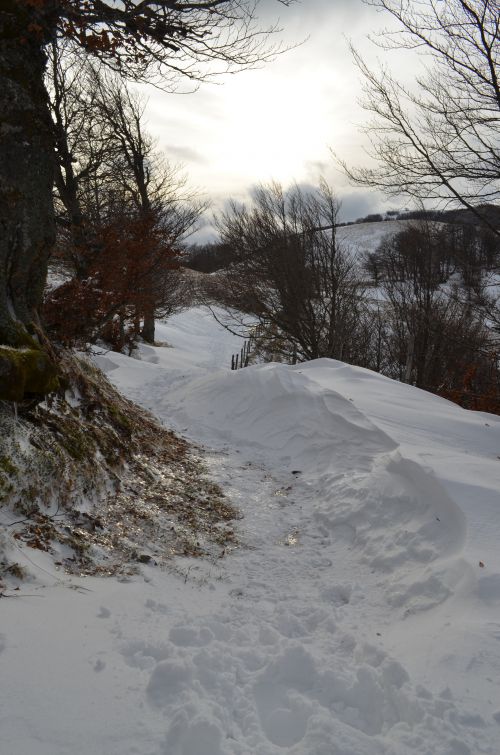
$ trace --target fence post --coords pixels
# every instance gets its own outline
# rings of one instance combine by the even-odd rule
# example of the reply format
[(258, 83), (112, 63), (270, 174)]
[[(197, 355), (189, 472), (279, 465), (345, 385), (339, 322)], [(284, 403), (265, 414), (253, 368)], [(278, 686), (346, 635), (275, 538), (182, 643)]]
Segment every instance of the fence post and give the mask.
[(249, 366), (249, 361), (251, 349), (251, 339), (245, 340), (239, 354), (231, 354), (231, 370), (237, 370)]

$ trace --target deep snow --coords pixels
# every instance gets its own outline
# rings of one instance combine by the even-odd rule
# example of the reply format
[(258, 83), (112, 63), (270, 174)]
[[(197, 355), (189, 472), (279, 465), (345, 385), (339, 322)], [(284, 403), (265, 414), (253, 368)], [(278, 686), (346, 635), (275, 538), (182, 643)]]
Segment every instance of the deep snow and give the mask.
[(218, 560), (179, 559), (169, 572), (145, 566), (142, 577), (129, 581), (67, 578), (56, 572), (47, 555), (29, 551), (36, 579), (13, 598), (0, 599), (0, 752), (5, 755), (251, 755), (475, 755), (500, 753), (500, 417), (467, 411), (424, 392), (333, 360), (322, 360), (290, 367), (273, 363), (230, 372), (230, 354), (239, 350), (240, 340), (220, 328), (206, 309), (197, 307), (160, 326), (158, 337), (169, 346), (141, 347), (139, 360), (111, 353), (94, 358), (125, 393), (201, 446), (212, 473), (244, 515), (238, 526), (242, 546)]

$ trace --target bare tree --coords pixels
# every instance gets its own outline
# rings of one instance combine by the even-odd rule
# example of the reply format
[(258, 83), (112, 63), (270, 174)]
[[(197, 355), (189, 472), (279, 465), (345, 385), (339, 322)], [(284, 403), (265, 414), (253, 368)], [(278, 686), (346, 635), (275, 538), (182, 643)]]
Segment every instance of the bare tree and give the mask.
[(102, 125), (97, 103), (96, 88), (91, 86), (88, 65), (83, 55), (75, 55), (65, 40), (58, 44), (54, 41), (49, 49), (49, 64), (47, 74), (47, 85), (49, 96), (49, 105), (53, 123), (56, 155), (55, 170), (55, 200), (59, 250), (64, 249), (66, 259), (71, 262), (76, 276), (82, 280), (87, 277), (91, 260), (91, 250), (95, 243), (93, 228), (96, 218), (88, 209), (96, 203), (95, 187), (91, 203), (85, 190), (91, 185), (98, 188), (99, 197), (106, 195), (106, 176), (109, 172), (112, 144)]
[(446, 233), (452, 239), (454, 231), (452, 227), (443, 229), (439, 224), (422, 221), (410, 225), (398, 234), (383, 241), (377, 254), (382, 261), (381, 287), (386, 303), (386, 317), (390, 325), (385, 332), (386, 365), (383, 371), (392, 377), (437, 392), (442, 386), (455, 387), (462, 379), (468, 366), (478, 361), (478, 353), (487, 351), (490, 341), (481, 311), (462, 298), (449, 283), (444, 288), (441, 261), (446, 254)]
[[(101, 118), (101, 132), (106, 135), (106, 142), (112, 145), (110, 165), (113, 183), (118, 187), (119, 193), (129, 200), (134, 212), (145, 221), (149, 221), (163, 235), (167, 248), (174, 248), (191, 232), (200, 216), (207, 208), (207, 203), (188, 187), (186, 175), (180, 166), (168, 162), (158, 151), (153, 140), (145, 129), (144, 118), (146, 103), (145, 99), (131, 92), (117, 76), (105, 75), (94, 69), (91, 73), (91, 90), (96, 93), (96, 106)], [(142, 337), (149, 343), (154, 343), (156, 311), (166, 314), (172, 308), (176, 281), (180, 284), (179, 276), (166, 266), (154, 255), (144, 266), (149, 272), (143, 284), (150, 289), (150, 296), (145, 298), (149, 305), (143, 315)]]
[(420, 200), (452, 201), (471, 209), (481, 222), (500, 232), (478, 205), (487, 202), (496, 202), (500, 197), (500, 74), (498, 69), (500, 37), (498, 0), (417, 0), (364, 0), (368, 4), (386, 12), (396, 24), (374, 40), (383, 50), (394, 49), (418, 50), (428, 61), (424, 74), (416, 78), (414, 88), (406, 87), (386, 68), (378, 72), (372, 70), (354, 48), (354, 58), (364, 78), (364, 108), (373, 116), (366, 127), (372, 145), (369, 154), (377, 162), (374, 168), (353, 168), (342, 163), (348, 175), (356, 184), (384, 189), (389, 195), (406, 194)]
[[(56, 38), (64, 37), (124, 75), (137, 79), (156, 78), (172, 89), (182, 80), (200, 81), (213, 74), (244, 69), (270, 58), (276, 51), (269, 43), (269, 36), (276, 28), (259, 29), (256, 22), (256, 3), (250, 0), (143, 0), (139, 3), (121, 0), (3, 0), (0, 6), (0, 219), (0, 343), (10, 347), (29, 346), (31, 355), (19, 360), (12, 350), (3, 349), (1, 354), (0, 398), (10, 398), (12, 382), (26, 381), (30, 371), (29, 385), (39, 396), (54, 386), (54, 370), (37, 339), (41, 337), (37, 312), (42, 299), (49, 254), (54, 242), (54, 215), (52, 193), (55, 170), (54, 137), (45, 87), (46, 49)], [(23, 395), (22, 386), (14, 395)]]
[[(57, 206), (61, 205), (59, 220), (58, 256), (73, 263), (76, 280), (47, 295), (43, 309), (50, 332), (58, 341), (84, 343), (103, 336), (118, 349), (138, 336), (140, 321), (144, 322), (142, 333), (146, 341), (154, 342), (155, 313), (165, 316), (177, 309), (187, 286), (179, 271), (180, 242), (193, 228), (206, 206), (187, 185), (187, 177), (181, 168), (166, 161), (156, 148), (144, 125), (145, 101), (130, 92), (124, 81), (87, 63), (82, 65), (80, 56), (64, 57), (54, 44), (52, 55), (51, 108), (58, 137)], [(76, 321), (69, 327), (67, 319)]]
[(217, 225), (223, 245), (232, 250), (233, 262), (222, 279), (222, 296), (229, 305), (236, 307), (258, 319), (272, 352), (301, 360), (330, 357), (356, 361), (360, 344), (360, 327), (363, 297), (355, 260), (339, 243), (336, 232), (339, 206), (329, 187), (324, 182), (314, 193), (297, 187), (286, 193), (278, 183), (261, 187), (255, 192), (253, 206), (249, 208), (232, 203), (229, 209), (217, 218)]

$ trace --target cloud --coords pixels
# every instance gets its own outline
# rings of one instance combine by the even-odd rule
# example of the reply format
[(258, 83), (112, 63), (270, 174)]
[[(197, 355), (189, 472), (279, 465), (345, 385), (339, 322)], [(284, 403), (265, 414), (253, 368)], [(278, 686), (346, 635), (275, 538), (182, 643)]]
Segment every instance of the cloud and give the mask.
[(349, 222), (360, 218), (372, 212), (380, 210), (380, 197), (374, 193), (366, 191), (343, 194), (339, 197), (341, 204), (339, 218), (341, 222)]
[(319, 178), (324, 177), (330, 172), (331, 166), (330, 162), (323, 160), (318, 159), (316, 160), (307, 160), (304, 165), (307, 180), (313, 183), (317, 182)]
[(208, 161), (207, 157), (191, 147), (179, 145), (165, 144), (164, 149), (169, 158), (175, 158), (185, 163), (195, 163), (201, 165), (206, 164)]
[(402, 197), (397, 197), (387, 198), (380, 192), (369, 189), (360, 189), (350, 192), (340, 193), (339, 198), (341, 205), (339, 216), (340, 222), (349, 222), (363, 217), (372, 213), (382, 213), (392, 209), (397, 209), (402, 210), (408, 202)]
[(258, 24), (264, 28), (280, 18), (283, 31), (281, 38), (286, 45), (308, 38), (307, 42), (277, 57), (275, 61), (258, 69), (220, 78), (220, 86), (204, 84), (192, 95), (161, 94), (156, 90), (149, 90), (148, 118), (150, 127), (168, 157), (179, 160), (185, 164), (192, 183), (211, 197), (215, 207), (221, 207), (226, 198), (248, 198), (248, 187), (274, 179), (288, 186), (295, 182), (315, 185), (322, 175), (330, 182), (340, 197), (345, 196), (344, 216), (348, 220), (378, 209), (382, 200), (380, 195), (353, 191), (345, 176), (339, 173), (330, 152), (331, 148), (350, 165), (367, 164), (362, 150), (367, 140), (357, 125), (366, 123), (366, 115), (357, 102), (361, 92), (358, 72), (349, 53), (346, 37), (351, 37), (369, 59), (366, 34), (384, 25), (384, 18), (360, 0), (304, 0), (285, 7), (276, 0), (262, 0), (257, 9)]

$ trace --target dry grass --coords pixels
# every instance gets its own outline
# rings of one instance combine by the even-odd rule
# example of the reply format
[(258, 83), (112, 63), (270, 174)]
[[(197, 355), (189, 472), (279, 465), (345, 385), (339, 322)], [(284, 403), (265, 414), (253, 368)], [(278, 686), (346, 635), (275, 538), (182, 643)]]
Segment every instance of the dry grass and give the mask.
[[(192, 452), (185, 441), (163, 427), (149, 414), (120, 395), (94, 365), (67, 353), (62, 360), (67, 385), (63, 393), (34, 408), (24, 408), (16, 419), (10, 405), (0, 406), (0, 528), (13, 546), (23, 545), (52, 553), (56, 566), (76, 574), (101, 574), (134, 573), (142, 562), (161, 565), (177, 555), (219, 557), (236, 541), (232, 524), (237, 512), (226, 502), (221, 489), (209, 479), (201, 459)], [(17, 570), (6, 545), (0, 552), (0, 578)]]

